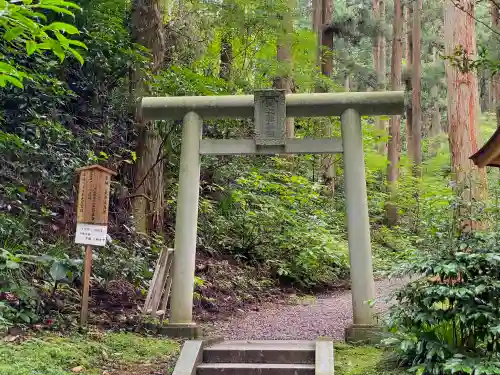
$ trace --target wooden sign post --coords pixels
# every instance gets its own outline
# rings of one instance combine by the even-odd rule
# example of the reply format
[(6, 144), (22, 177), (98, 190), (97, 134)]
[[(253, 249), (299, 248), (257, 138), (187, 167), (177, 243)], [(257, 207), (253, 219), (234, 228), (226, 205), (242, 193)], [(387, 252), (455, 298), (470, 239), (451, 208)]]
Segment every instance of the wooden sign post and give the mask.
[(86, 245), (84, 263), (83, 291), (81, 305), (81, 317), (80, 322), (81, 326), (87, 325), (88, 310), (89, 290), (92, 261), (92, 245), (97, 246), (105, 246), (107, 235), (108, 213), (111, 176), (116, 176), (116, 173), (108, 169), (98, 165), (89, 166), (77, 169), (76, 172), (80, 174), (78, 195), (77, 214), (77, 222), (75, 239), (75, 243)]

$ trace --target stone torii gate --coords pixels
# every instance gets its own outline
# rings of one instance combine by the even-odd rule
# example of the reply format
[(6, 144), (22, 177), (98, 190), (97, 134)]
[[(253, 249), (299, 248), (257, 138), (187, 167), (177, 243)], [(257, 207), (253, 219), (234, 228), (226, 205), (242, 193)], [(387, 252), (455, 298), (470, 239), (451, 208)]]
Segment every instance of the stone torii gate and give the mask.
[[(398, 115), (404, 112), (404, 92), (370, 92), (295, 94), (285, 95), (283, 90), (261, 90), (252, 95), (223, 96), (147, 97), (142, 99), (141, 110), (143, 118), (147, 120), (174, 119), (183, 119), (183, 124), (175, 234), (175, 249), (169, 323), (164, 332), (172, 336), (195, 337), (199, 334), (199, 328), (193, 321), (193, 301), (200, 178), (200, 155), (274, 154), (310, 154), (343, 153), (347, 210), (347, 220), (353, 312), (353, 325), (347, 333), (358, 337), (375, 324), (372, 309), (366, 301), (374, 299), (374, 285), (363, 146), (361, 122), (361, 115)], [(341, 128), (342, 138), (299, 139), (285, 137), (285, 117), (319, 117), (323, 116), (341, 116)], [(255, 139), (202, 139), (202, 118), (229, 118), (255, 118)]]

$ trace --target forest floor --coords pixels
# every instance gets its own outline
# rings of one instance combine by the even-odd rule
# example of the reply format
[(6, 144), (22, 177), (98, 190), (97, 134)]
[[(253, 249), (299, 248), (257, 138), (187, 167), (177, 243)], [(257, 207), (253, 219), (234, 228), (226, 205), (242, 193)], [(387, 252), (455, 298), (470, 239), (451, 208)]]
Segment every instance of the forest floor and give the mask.
[[(88, 375), (171, 375), (180, 346), (178, 342), (159, 337), (150, 337), (129, 332), (112, 332), (100, 329), (92, 329), (85, 334), (71, 333), (27, 333), (10, 343), (8, 337), (0, 343), (0, 374), (5, 375), (28, 375), (39, 372), (61, 375), (83, 374)], [(208, 334), (221, 335), (228, 339), (315, 339), (319, 336), (328, 336), (342, 342), (345, 328), (352, 322), (351, 294), (349, 290), (342, 289), (337, 291), (313, 296), (299, 296), (291, 294), (287, 298), (247, 306), (227, 318), (227, 315), (212, 315), (213, 321), (203, 323)], [(387, 362), (387, 352), (380, 348), (370, 346), (352, 347), (339, 342), (335, 344), (336, 373), (344, 375), (398, 375), (404, 373)], [(376, 305), (377, 311), (384, 312), (387, 307), (386, 298), (392, 290), (403, 284), (404, 280), (382, 280), (376, 282), (377, 298), (381, 299)]]
[[(227, 319), (204, 324), (207, 332), (223, 336), (227, 339), (308, 339), (313, 340), (320, 336), (332, 337), (336, 341), (344, 340), (344, 331), (352, 322), (352, 296), (350, 290), (340, 290), (335, 292), (316, 296), (289, 297), (286, 301), (264, 303), (247, 311), (241, 310)], [(388, 307), (388, 297), (392, 291), (403, 285), (406, 281), (402, 279), (382, 280), (376, 281), (376, 294), (377, 302), (375, 306), (376, 310), (382, 314)]]

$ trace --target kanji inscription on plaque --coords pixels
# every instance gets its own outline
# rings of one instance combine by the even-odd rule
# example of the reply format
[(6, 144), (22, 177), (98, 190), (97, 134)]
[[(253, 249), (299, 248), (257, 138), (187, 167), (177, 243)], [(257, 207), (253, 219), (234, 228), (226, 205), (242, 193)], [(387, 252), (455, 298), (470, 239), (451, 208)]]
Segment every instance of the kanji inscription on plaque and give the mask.
[(111, 176), (117, 173), (97, 165), (88, 167), (77, 169), (80, 175), (77, 210), (77, 232), (75, 238), (75, 243), (104, 246), (107, 232), (108, 212), (110, 188)]
[(285, 90), (262, 90), (256, 92), (254, 96), (254, 102), (255, 137), (256, 145), (285, 145), (285, 121), (286, 115)]

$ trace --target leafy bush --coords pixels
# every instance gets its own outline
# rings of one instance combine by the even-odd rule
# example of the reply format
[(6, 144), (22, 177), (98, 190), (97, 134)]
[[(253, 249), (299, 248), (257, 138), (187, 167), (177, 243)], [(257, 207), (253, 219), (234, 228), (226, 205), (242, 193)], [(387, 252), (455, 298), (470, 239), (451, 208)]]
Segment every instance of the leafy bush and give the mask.
[(309, 287), (319, 284), (329, 284), (346, 275), (348, 267), (348, 253), (345, 239), (335, 231), (337, 227), (336, 214), (327, 198), (321, 195), (322, 186), (311, 182), (306, 178), (283, 171), (261, 171), (253, 170), (240, 175), (219, 205), (216, 217), (218, 234), (215, 239), (221, 249), (225, 249), (240, 260), (268, 266), (279, 277), (305, 287)]
[[(437, 225), (439, 218), (429, 230), (430, 235), (422, 245), (421, 252), (416, 252), (408, 264), (399, 268), (394, 274), (412, 276), (416, 279), (394, 294), (396, 302), (391, 309), (388, 324), (395, 336), (387, 341), (396, 347), (400, 354), (402, 363), (409, 366), (419, 374), (500, 374), (500, 253), (498, 249), (499, 233), (491, 232), (459, 233), (446, 217), (441, 217), (441, 226)], [(453, 206), (448, 206), (448, 212), (454, 212)]]

